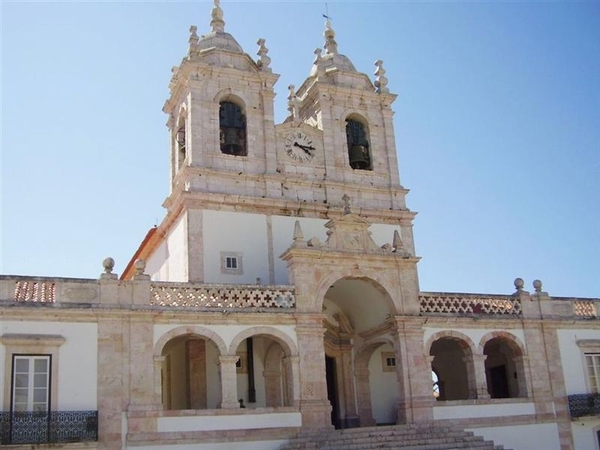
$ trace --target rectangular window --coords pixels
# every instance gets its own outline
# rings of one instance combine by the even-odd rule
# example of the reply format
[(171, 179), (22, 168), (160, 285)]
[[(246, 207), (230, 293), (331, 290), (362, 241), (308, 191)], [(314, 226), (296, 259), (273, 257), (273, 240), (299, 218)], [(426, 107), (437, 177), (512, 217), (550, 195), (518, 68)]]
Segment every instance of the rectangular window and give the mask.
[(16, 412), (33, 411), (48, 411), (50, 398), (50, 381), (51, 359), (51, 355), (13, 355), (12, 398), (12, 410)]
[(396, 356), (395, 352), (382, 352), (381, 354), (382, 364), (382, 368), (383, 372), (394, 372), (396, 369)]
[(220, 256), (221, 260), (221, 273), (225, 274), (234, 275), (243, 275), (243, 253), (239, 252), (222, 251)]
[(588, 377), (591, 393), (597, 394), (600, 393), (600, 353), (586, 353), (585, 357)]
[(226, 257), (226, 268), (229, 269), (237, 269), (237, 258), (235, 257)]

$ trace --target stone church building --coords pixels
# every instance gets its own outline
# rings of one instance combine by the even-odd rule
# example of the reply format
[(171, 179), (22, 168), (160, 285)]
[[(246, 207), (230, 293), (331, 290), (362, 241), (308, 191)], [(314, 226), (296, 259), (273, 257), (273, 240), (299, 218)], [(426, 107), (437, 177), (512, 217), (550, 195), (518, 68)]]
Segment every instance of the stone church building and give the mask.
[(107, 258), (99, 280), (5, 276), (0, 277), (0, 435), (2, 447), (161, 450), (230, 450), (418, 448), (435, 449), (600, 450), (600, 299), (552, 298), (537, 279), (530, 293), (519, 278), (513, 291), (502, 295), (420, 292), (412, 222), (416, 214), (407, 207), (397, 161), (392, 105), (396, 96), (388, 90), (383, 61), (377, 61), (374, 79), (356, 69), (348, 57), (340, 53), (330, 21), (326, 21), (324, 50), (317, 49), (310, 74), (300, 87), (289, 86), (288, 117), (280, 124), (274, 120), (274, 88), (279, 76), (272, 72), (265, 40), (258, 40), (258, 58), (250, 57), (226, 30), (220, 3), (215, 1), (209, 30), (202, 36), (191, 26), (188, 49), (180, 65), (173, 68), (165, 110), (170, 137), (170, 193), (164, 205), (168, 213), (160, 225), (150, 230), (120, 277), (113, 273), (114, 260)]

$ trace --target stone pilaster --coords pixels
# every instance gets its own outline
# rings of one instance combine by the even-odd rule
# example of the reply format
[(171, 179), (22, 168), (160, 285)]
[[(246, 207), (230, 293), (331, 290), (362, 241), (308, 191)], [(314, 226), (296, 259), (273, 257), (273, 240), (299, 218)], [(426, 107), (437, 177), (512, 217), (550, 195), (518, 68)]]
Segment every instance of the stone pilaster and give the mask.
[(486, 355), (480, 354), (476, 354), (465, 357), (463, 360), (466, 366), (468, 376), (469, 396), (470, 399), (489, 399), (490, 395), (488, 389), (485, 365)]
[(186, 342), (186, 349), (188, 365), (187, 365), (189, 385), (189, 395), (190, 409), (205, 409), (207, 406), (206, 377), (206, 352), (205, 341), (201, 339), (191, 339)]
[(154, 356), (154, 404), (156, 405), (156, 409), (163, 409), (163, 401), (162, 397), (163, 393), (163, 388), (162, 384), (163, 374), (166, 369), (166, 356)]
[(154, 370), (153, 341), (153, 325), (150, 317), (141, 316), (135, 319), (131, 319), (129, 324), (130, 330), (130, 335), (129, 367), (126, 373), (129, 374), (130, 399), (129, 410), (138, 410), (155, 409), (157, 405), (154, 404), (155, 381)]
[(331, 405), (328, 400), (327, 393), (324, 345), (324, 329), (323, 324), (324, 316), (320, 314), (302, 314), (297, 319), (296, 332), (298, 341), (300, 376), (300, 411), (302, 415), (302, 422), (304, 427), (317, 428), (331, 428)]
[(343, 373), (344, 407), (345, 411), (344, 424), (345, 428), (351, 428), (360, 426), (357, 411), (356, 398), (354, 385), (354, 381), (352, 374), (354, 373), (352, 359), (352, 346), (348, 345), (343, 345), (341, 348), (340, 362), (341, 360), (341, 369)]
[(398, 390), (400, 397), (398, 408), (398, 422), (420, 422), (433, 420), (433, 412), (434, 400), (431, 377), (431, 366), (428, 362), (428, 356), (424, 354), (424, 345), (422, 324), (418, 321), (397, 317), (395, 321), (394, 336), (397, 358), (401, 363), (397, 365), (399, 385)]
[(237, 380), (236, 363), (239, 357), (234, 355), (221, 355), (219, 358), (219, 363), (221, 386), (221, 399), (220, 408), (225, 409), (239, 409), (240, 405), (237, 398)]
[(366, 368), (362, 368), (360, 369), (355, 369), (354, 374), (356, 382), (358, 415), (359, 416), (360, 426), (375, 426), (376, 422), (373, 417), (371, 399), (369, 378), (370, 380), (370, 371)]
[(291, 406), (298, 407), (300, 402), (299, 394), (300, 390), (299, 369), (299, 356), (288, 356), (283, 359), (285, 374), (285, 406)]

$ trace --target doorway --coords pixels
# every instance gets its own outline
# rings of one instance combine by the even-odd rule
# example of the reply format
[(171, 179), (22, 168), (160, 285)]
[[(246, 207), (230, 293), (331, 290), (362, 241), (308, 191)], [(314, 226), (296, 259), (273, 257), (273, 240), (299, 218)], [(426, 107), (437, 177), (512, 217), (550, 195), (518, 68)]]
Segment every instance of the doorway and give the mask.
[(339, 417), (339, 409), (337, 385), (336, 374), (336, 363), (335, 358), (326, 356), (326, 372), (327, 394), (328, 399), (331, 404), (331, 422), (337, 430), (340, 428)]

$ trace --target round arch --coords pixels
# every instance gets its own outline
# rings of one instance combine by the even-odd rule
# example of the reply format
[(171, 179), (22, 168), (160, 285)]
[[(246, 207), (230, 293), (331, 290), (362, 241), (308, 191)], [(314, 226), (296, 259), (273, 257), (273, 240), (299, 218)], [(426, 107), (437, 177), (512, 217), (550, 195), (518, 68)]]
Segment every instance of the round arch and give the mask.
[(386, 283), (382, 278), (380, 273), (362, 270), (357, 268), (341, 267), (324, 275), (318, 283), (316, 293), (312, 298), (315, 303), (312, 305), (315, 311), (321, 312), (326, 295), (331, 286), (338, 282), (345, 279), (360, 280), (371, 283), (375, 289), (381, 293), (391, 313), (396, 314), (401, 314), (400, 306), (396, 304), (389, 292), (393, 292), (394, 288)]
[(198, 326), (182, 326), (173, 329), (165, 333), (159, 338), (154, 347), (154, 357), (160, 357), (166, 344), (173, 339), (181, 336), (192, 335), (200, 336), (209, 340), (215, 344), (219, 351), (220, 355), (227, 355), (227, 346), (221, 337), (214, 331), (204, 327)]
[(249, 101), (245, 96), (244, 92), (233, 92), (231, 88), (227, 88), (219, 91), (213, 98), (213, 104), (217, 106), (222, 102), (227, 101), (232, 102), (236, 104), (241, 107), (244, 112), (246, 111), (246, 105), (248, 105)]
[(387, 344), (396, 350), (396, 348), (392, 340), (383, 337), (370, 341), (366, 342), (357, 350), (355, 360), (355, 368), (358, 370), (363, 369), (367, 369), (371, 357), (377, 348)]
[(274, 339), (281, 345), (285, 352), (286, 356), (297, 356), (298, 354), (297, 346), (291, 338), (287, 334), (276, 328), (267, 326), (257, 326), (246, 329), (235, 336), (229, 346), (229, 355), (235, 355), (238, 347), (247, 338), (257, 335), (263, 335)]
[(372, 119), (369, 116), (366, 111), (359, 111), (354, 108), (345, 108), (339, 116), (339, 122), (344, 128), (346, 119), (351, 119), (359, 121), (369, 129), (370, 129), (369, 123), (372, 123)]
[(475, 345), (470, 337), (460, 332), (451, 330), (446, 330), (434, 333), (426, 342), (425, 347), (426, 355), (430, 355), (432, 345), (437, 341), (441, 339), (446, 338), (461, 342), (467, 345), (459, 344), (466, 354), (466, 349), (469, 349), (473, 355), (476, 354), (476, 349)]
[(479, 350), (481, 354), (483, 354), (485, 346), (490, 340), (495, 339), (500, 339), (506, 342), (513, 351), (516, 352), (515, 356), (525, 356), (525, 348), (523, 344), (518, 337), (509, 332), (503, 331), (493, 331), (484, 335), (481, 339), (479, 343)]

